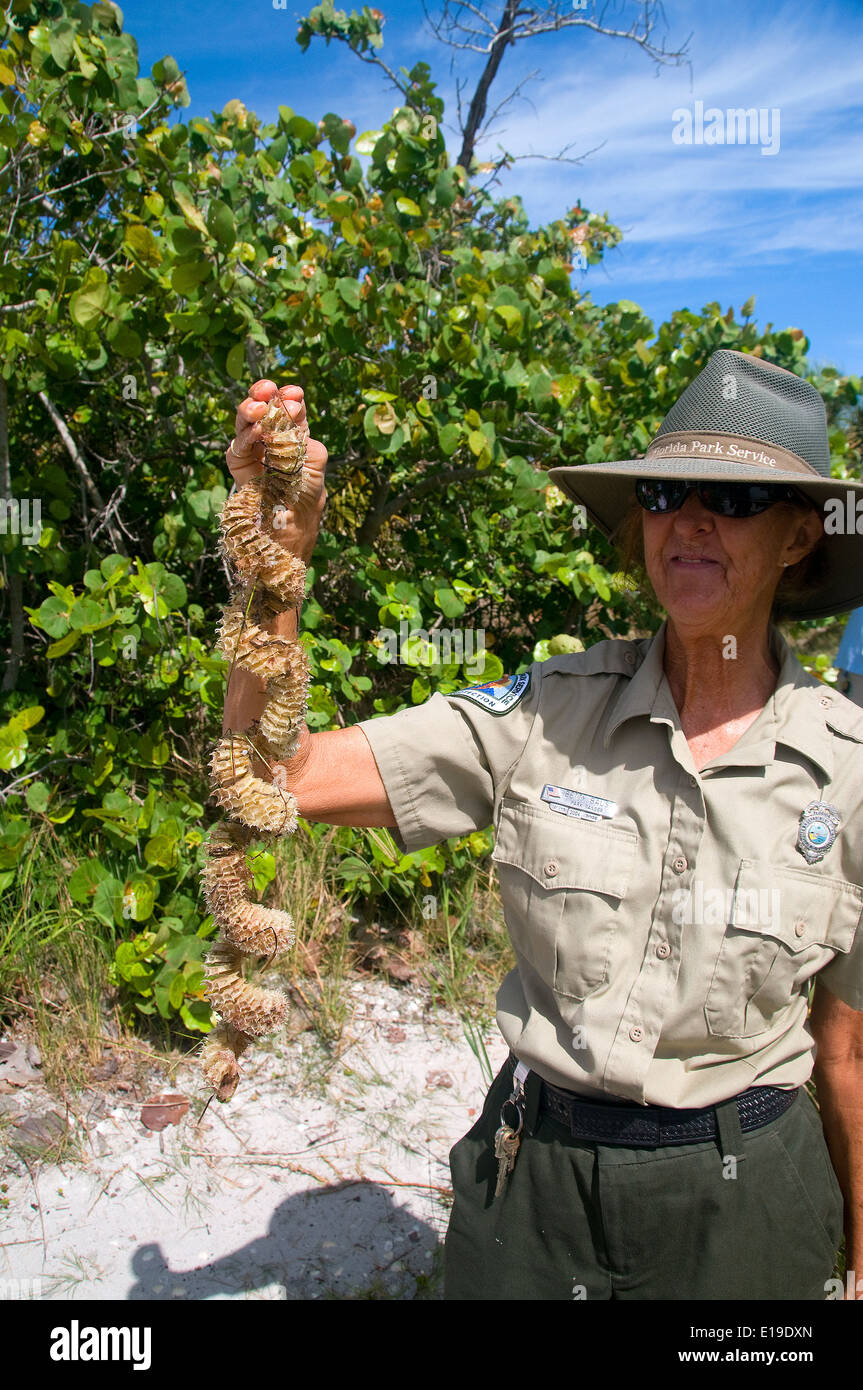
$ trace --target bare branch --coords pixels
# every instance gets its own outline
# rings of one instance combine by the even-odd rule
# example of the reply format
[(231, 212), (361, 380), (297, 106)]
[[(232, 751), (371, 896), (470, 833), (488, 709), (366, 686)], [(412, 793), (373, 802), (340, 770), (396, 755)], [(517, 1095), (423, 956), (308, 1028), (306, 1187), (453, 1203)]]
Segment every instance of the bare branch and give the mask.
[(22, 783), (40, 775), (47, 767), (60, 763), (67, 764), (88, 761), (82, 754), (77, 756), (63, 756), (50, 759), (40, 767), (18, 777), (0, 789), (0, 800), (5, 801), (12, 790)]
[(506, 48), (526, 39), (570, 29), (580, 29), (637, 44), (657, 65), (679, 65), (687, 60), (688, 37), (680, 48), (671, 50), (653, 40), (653, 32), (663, 13), (660, 0), (645, 0), (636, 6), (638, 13), (628, 28), (606, 23), (607, 5), (594, 17), (574, 11), (561, 0), (553, 0), (543, 5), (524, 4), (517, 0), (506, 0), (496, 21), (486, 5), (475, 0), (445, 0), (437, 18), (430, 16), (424, 0), (424, 14), (435, 37), (453, 50), (477, 53), (487, 57), (465, 119), (461, 107), (462, 83), (456, 82), (456, 102), (463, 139), (458, 163), (469, 170), (477, 143), (487, 136), (494, 118), (514, 97), (529, 78), (524, 78), (487, 120), (486, 111), (489, 89), (497, 74)]
[(108, 510), (99, 490), (90, 473), (87, 464), (57, 407), (45, 391), (39, 391), (38, 396), (52, 420), (59, 435), (80, 477), (82, 484), (94, 505), (104, 514), (104, 523), (107, 527), (112, 543), (119, 554), (126, 555), (127, 553), (121, 534), (110, 518)]
[[(383, 479), (376, 490), (375, 497), (357, 537), (359, 544), (373, 545), (383, 525), (416, 497), (447, 486), (451, 483), (468, 479), (476, 475), (476, 467), (468, 466), (422, 477), (401, 493), (387, 500), (388, 480)], [(421, 466), (424, 461), (420, 460), (416, 466)]]
[[(13, 571), (8, 577), (6, 586), (9, 597), (9, 614), (11, 634), (10, 653), (3, 673), (2, 690), (5, 692), (15, 690), (24, 652), (23, 605), (23, 594), (22, 575)], [(8, 408), (6, 382), (0, 375), (0, 485), (4, 499), (12, 499), (10, 456), (8, 444)]]
[[(110, 171), (100, 169), (60, 187), (50, 189), (50, 194), (55, 195), (70, 190), (94, 178), (100, 178), (105, 179)], [(41, 205), (45, 207), (51, 216), (60, 217), (60, 211), (51, 205), (46, 195), (40, 191), (30, 197), (23, 200), (24, 205), (41, 200)], [(122, 172), (118, 168), (117, 173)]]
[(380, 67), (385, 73), (392, 84), (401, 94), (407, 98), (409, 90), (404, 81), (399, 79), (385, 61), (375, 54), (357, 52), (354, 50), (361, 61)]
[(506, 46), (515, 42), (513, 33), (518, 7), (518, 0), (506, 0), (505, 8), (496, 34), (490, 45), (489, 57), (471, 101), (463, 134), (463, 142), (457, 163), (469, 171), (477, 136), (485, 116), (489, 89), (498, 71)]

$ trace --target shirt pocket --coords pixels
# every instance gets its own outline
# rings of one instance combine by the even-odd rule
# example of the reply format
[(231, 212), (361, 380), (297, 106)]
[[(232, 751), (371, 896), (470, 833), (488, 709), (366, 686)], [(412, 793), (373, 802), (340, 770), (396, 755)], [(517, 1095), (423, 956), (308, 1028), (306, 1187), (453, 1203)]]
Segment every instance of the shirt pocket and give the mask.
[(798, 998), (809, 980), (839, 953), (850, 951), (863, 907), (863, 889), (857, 884), (800, 870), (775, 868), (767, 862), (740, 860), (730, 915), (706, 995), (705, 1016), (710, 1034), (721, 1037), (751, 1037), (768, 1031), (776, 1025), (778, 1015)]
[(601, 986), (608, 977), (610, 956), (621, 903), (626, 896), (635, 861), (637, 832), (538, 809), (505, 797), (501, 807), (492, 859), (497, 867), (507, 924), (514, 949), (558, 995), (581, 1000)]

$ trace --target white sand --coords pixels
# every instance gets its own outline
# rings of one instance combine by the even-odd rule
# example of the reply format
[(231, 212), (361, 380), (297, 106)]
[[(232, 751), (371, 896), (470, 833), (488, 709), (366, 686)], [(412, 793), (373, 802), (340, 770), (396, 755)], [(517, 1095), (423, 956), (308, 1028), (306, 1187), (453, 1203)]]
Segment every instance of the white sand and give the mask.
[[(447, 1152), (479, 1115), (487, 1084), (456, 1016), (432, 1007), (427, 992), (370, 979), (345, 985), (350, 1006), (336, 1061), (330, 1060), (310, 1031), (288, 1044), (266, 1040), (243, 1059), (244, 1079), (229, 1105), (211, 1104), (201, 1125), (195, 1123), (206, 1094), (194, 1066), (185, 1064), (171, 1076), (152, 1074), (146, 1087), (124, 1092), (108, 1083), (75, 1099), (69, 1121), (80, 1141), (79, 1155), (54, 1166), (24, 1162), (9, 1149), (12, 1119), (64, 1108), (36, 1081), (5, 1097), (0, 1197), (9, 1202), (0, 1219), (0, 1297), (161, 1300), (343, 1298), (360, 1294), (401, 1300), (425, 1295), (422, 1277), (440, 1269), (440, 1244), (448, 1221), (450, 1178)], [(191, 1099), (189, 1114), (177, 1125), (152, 1133), (140, 1123), (141, 1101), (158, 1092), (180, 1092)], [(494, 1072), (508, 1052), (494, 1025), (484, 1037)]]

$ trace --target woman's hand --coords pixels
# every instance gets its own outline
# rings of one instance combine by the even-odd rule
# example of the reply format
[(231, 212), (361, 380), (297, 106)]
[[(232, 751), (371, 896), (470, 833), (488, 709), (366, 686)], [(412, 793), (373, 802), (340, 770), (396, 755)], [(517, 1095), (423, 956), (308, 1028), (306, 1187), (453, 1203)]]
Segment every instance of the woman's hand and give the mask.
[(253, 384), (246, 399), (240, 405), (236, 414), (235, 437), (225, 454), (228, 467), (238, 487), (259, 476), (263, 470), (264, 445), (260, 438), (260, 420), (265, 413), (269, 402), (277, 391), (290, 417), (306, 437), (306, 452), (303, 490), (294, 508), (286, 511), (282, 524), (273, 535), (292, 552), (307, 564), (311, 558), (327, 499), (325, 473), (328, 454), (323, 444), (309, 437), (303, 389), (292, 384), (278, 388), (272, 380), (264, 379)]

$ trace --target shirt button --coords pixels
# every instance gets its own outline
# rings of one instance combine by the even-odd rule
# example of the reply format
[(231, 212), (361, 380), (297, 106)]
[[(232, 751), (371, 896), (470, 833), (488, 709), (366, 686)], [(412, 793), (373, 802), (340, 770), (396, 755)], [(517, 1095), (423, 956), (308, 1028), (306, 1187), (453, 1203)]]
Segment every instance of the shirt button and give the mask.
[(634, 1042), (640, 1042), (644, 1036), (642, 1028), (635, 1026), (630, 1029), (629, 1034), (630, 1039)]
[(677, 856), (672, 861), (672, 868), (675, 873), (682, 874), (687, 867), (687, 860), (682, 856)]
[(630, 650), (624, 654), (624, 659), (627, 664), (631, 665), (635, 663), (636, 657), (635, 653)]
[(546, 876), (553, 877), (557, 875), (559, 871), (559, 866), (557, 862), (558, 861), (550, 860), (544, 865), (544, 872)]
[(799, 920), (795, 923), (794, 930), (795, 936), (799, 938), (803, 937), (806, 932), (806, 925), (804, 921)]
[(656, 955), (662, 959), (667, 958), (670, 954), (670, 947), (668, 943), (662, 942), (657, 945), (656, 950)]
[(693, 787), (697, 786), (697, 779), (693, 776), (689, 775), (689, 784)]
[(832, 698), (827, 695), (820, 697), (819, 702), (821, 706), (827, 708), (832, 704)]

